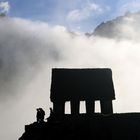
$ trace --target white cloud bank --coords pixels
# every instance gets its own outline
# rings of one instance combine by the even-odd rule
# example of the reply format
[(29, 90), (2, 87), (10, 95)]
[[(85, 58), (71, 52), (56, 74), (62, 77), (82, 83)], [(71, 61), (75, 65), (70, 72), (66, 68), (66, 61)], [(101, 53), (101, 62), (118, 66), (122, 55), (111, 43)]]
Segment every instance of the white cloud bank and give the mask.
[[(82, 35), (77, 36), (67, 31), (64, 27), (58, 26), (52, 27), (43, 22), (34, 22), (23, 19), (15, 18), (0, 18), (0, 94), (0, 109), (1, 115), (0, 124), (0, 139), (5, 140), (14, 140), (21, 136), (24, 130), (23, 129), (24, 125), (33, 122), (35, 119), (36, 107), (42, 107), (46, 110), (46, 114), (49, 115), (50, 100), (49, 102), (51, 71), (52, 66), (53, 67), (88, 68), (109, 67), (113, 72), (113, 77), (116, 94), (116, 101), (114, 101), (114, 112), (125, 112), (140, 111), (140, 95), (139, 91), (140, 79), (140, 42), (139, 38), (140, 32), (132, 30), (132, 27), (139, 28), (140, 19), (135, 20), (135, 16), (125, 22), (120, 21), (116, 23), (116, 27), (123, 29), (121, 33), (122, 39), (113, 38), (111, 39), (103, 37), (97, 37), (93, 36), (89, 38)], [(137, 24), (128, 24), (128, 23), (136, 20)], [(127, 37), (129, 33), (129, 38)]]
[(10, 5), (8, 1), (4, 2), (0, 2), (0, 13), (8, 13), (10, 9)]

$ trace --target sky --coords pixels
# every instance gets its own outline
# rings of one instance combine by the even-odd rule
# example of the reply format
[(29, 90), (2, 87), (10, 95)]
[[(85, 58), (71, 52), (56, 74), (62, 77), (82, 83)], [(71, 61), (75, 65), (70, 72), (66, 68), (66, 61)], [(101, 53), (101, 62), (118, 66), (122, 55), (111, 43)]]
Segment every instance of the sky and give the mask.
[[(50, 93), (51, 75), (51, 68), (55, 67), (78, 68), (100, 68), (104, 67), (111, 68), (113, 72), (113, 78), (116, 95), (116, 101), (113, 101), (114, 109), (114, 113), (123, 112), (139, 112), (140, 102), (139, 86), (140, 80), (140, 47), (140, 40), (139, 42), (140, 31), (139, 27), (140, 23), (140, 15), (138, 14), (129, 16), (129, 15), (116, 22), (114, 19), (119, 16), (125, 15), (130, 12), (138, 12), (140, 9), (140, 0), (77, 0), (8, 0), (0, 0), (0, 69), (0, 112), (2, 112), (0, 115), (0, 139), (5, 140), (14, 140), (19, 138), (24, 131), (24, 125), (32, 123), (36, 120), (36, 107), (42, 107), (46, 112), (46, 117), (49, 117), (49, 107), (52, 106), (49, 97)], [(108, 21), (113, 20), (114, 22), (113, 26), (107, 23), (105, 31), (113, 31), (112, 38), (97, 36), (86, 37), (83, 33), (92, 32), (100, 23)], [(2, 14), (3, 13), (8, 16), (3, 17)], [(71, 33), (71, 31), (77, 33), (75, 34)]]
[(130, 11), (133, 12), (139, 11), (140, 5), (140, 0), (110, 0), (109, 1), (105, 0), (38, 0), (23, 0), (25, 1), (17, 0), (12, 0), (6, 1), (0, 0), (2, 2), (8, 2), (9, 6), (9, 10), (8, 15), (12, 17), (19, 17), (34, 20), (38, 20), (45, 21), (52, 25), (61, 25), (66, 27), (70, 30), (76, 31), (91, 32), (92, 32), (95, 27), (102, 22), (105, 21), (109, 20), (116, 17), (117, 16), (123, 15), (125, 13)]

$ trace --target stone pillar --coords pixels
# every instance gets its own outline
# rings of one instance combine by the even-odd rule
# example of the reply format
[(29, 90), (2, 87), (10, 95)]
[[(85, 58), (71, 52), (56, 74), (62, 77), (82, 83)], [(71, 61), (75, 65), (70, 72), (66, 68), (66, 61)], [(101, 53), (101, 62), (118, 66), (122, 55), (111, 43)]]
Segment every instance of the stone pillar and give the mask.
[(95, 101), (91, 99), (87, 99), (89, 100), (86, 100), (86, 112), (87, 114), (91, 114), (95, 113)]
[(79, 109), (80, 101), (78, 100), (71, 100), (71, 114), (74, 115), (78, 115), (79, 113)]
[(101, 113), (104, 114), (113, 114), (113, 111), (112, 100), (102, 100), (100, 101), (101, 107)]
[(63, 101), (55, 101), (53, 104), (53, 111), (55, 116), (62, 117), (64, 114), (64, 107), (65, 109), (64, 105), (65, 107), (65, 102)]

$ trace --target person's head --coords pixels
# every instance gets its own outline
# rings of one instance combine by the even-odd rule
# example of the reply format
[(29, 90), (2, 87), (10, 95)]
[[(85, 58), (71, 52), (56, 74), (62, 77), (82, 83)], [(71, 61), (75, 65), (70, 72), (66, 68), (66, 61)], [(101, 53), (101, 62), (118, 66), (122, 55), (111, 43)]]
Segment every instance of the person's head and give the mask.
[(38, 108), (35, 110), (39, 111), (41, 109)]
[(38, 109), (42, 111), (44, 109), (40, 108)]

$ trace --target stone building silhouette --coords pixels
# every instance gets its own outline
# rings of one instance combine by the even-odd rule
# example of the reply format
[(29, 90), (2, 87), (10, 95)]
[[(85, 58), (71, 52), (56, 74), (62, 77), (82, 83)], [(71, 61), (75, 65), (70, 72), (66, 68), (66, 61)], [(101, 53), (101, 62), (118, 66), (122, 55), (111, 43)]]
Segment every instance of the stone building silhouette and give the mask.
[(90, 114), (94, 113), (95, 107), (95, 101), (98, 100), (100, 101), (101, 109), (101, 113), (104, 114), (112, 114), (113, 112), (112, 102), (115, 98), (115, 94), (114, 89), (112, 78), (112, 73), (111, 69), (54, 69), (53, 68), (52, 73), (51, 94), (50, 98), (53, 103), (53, 111), (55, 115), (60, 117), (64, 115), (65, 102), (70, 101), (71, 107), (71, 115), (78, 115), (79, 113), (79, 105), (80, 101), (85, 101), (86, 103), (86, 114)]
[[(113, 109), (112, 102), (115, 98), (114, 85), (113, 87), (112, 74), (111, 69), (52, 69), (52, 76), (51, 93), (50, 98), (53, 103), (53, 109), (50, 109), (50, 115), (47, 119), (47, 121), (41, 120), (25, 126), (25, 131), (19, 139), (20, 140), (54, 140), (58, 139), (65, 140), (92, 140), (90, 139), (99, 140), (105, 140), (103, 139), (112, 140), (118, 140), (122, 139), (127, 140), (140, 140), (140, 113), (113, 113)], [(86, 114), (79, 114), (79, 101), (86, 101)], [(94, 113), (94, 101), (99, 100), (101, 104), (101, 113)], [(71, 114), (64, 114), (65, 102), (70, 101), (71, 105)]]

